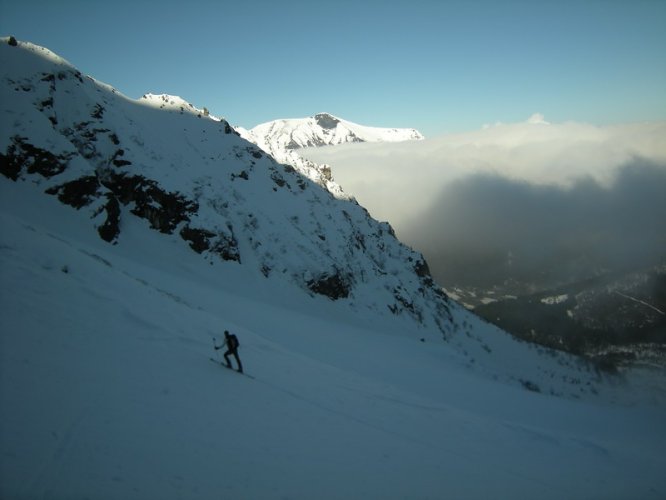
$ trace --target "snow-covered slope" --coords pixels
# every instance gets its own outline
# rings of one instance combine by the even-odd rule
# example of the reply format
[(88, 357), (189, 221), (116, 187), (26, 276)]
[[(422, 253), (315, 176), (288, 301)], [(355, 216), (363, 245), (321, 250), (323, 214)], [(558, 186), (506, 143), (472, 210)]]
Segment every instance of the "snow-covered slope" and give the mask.
[[(633, 405), (607, 404), (611, 388), (601, 387), (602, 396), (580, 400), (554, 397), (486, 376), (474, 366), (486, 361), (478, 352), (467, 358), (446, 343), (414, 341), (415, 328), (401, 328), (390, 319), (373, 316), (373, 325), (362, 324), (336, 302), (306, 296), (273, 280), (249, 279), (239, 266), (213, 266), (166, 235), (147, 230), (142, 219), (128, 219), (124, 238), (111, 247), (86, 228), (87, 216), (62, 205), (53, 197), (36, 196), (32, 184), (1, 179), (0, 273), (3, 277), (0, 364), (0, 498), (241, 498), (264, 499), (421, 498), (660, 499), (665, 495), (664, 410), (637, 397)], [(213, 341), (226, 328), (240, 336), (240, 356), (251, 379), (210, 363)], [(533, 366), (529, 351), (490, 342), (494, 353), (523, 368)]]
[[(419, 255), (399, 244), (387, 226), (373, 221), (358, 204), (339, 199), (293, 170), (278, 164), (236, 135), (225, 121), (208, 117), (187, 105), (161, 108), (154, 99), (134, 101), (87, 77), (47, 50), (21, 42), (15, 47), (0, 42), (0, 228), (0, 274), (2, 278), (0, 328), (0, 498), (208, 498), (216, 496), (250, 498), (489, 498), (500, 492), (514, 498), (664, 497), (664, 410), (658, 392), (643, 393), (633, 382), (614, 383), (577, 359), (518, 342), (440, 295)], [(212, 342), (226, 328), (240, 335), (242, 360), (252, 380), (211, 364)]]
[(88, 78), (58, 58), (26, 43), (15, 48), (3, 43), (4, 76), (2, 90), (2, 173), (13, 181), (28, 180), (39, 185), (38, 189), (89, 215), (101, 238), (113, 244), (121, 240), (126, 219), (142, 217), (152, 229), (177, 236), (214, 264), (229, 262), (285, 282), (285, 286), (296, 285), (310, 293), (346, 300), (355, 307), (418, 320), (425, 327), (435, 327), (445, 332), (452, 327), (448, 301), (432, 282), (422, 256), (398, 242), (389, 226), (375, 222), (358, 204), (338, 199), (288, 166), (279, 164), (236, 134), (226, 121), (206, 116), (179, 98), (148, 95), (136, 103)]

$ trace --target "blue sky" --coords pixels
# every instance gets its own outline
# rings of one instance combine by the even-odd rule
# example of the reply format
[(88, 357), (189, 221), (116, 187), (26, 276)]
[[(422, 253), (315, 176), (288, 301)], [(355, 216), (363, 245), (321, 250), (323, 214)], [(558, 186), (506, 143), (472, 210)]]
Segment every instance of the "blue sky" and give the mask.
[(537, 111), (554, 123), (570, 120), (598, 124), (666, 120), (666, 0), (590, 1), (371, 1), (274, 1), (252, 0), (175, 2), (67, 0), (0, 0), (0, 33), (48, 47), (84, 71), (135, 99), (146, 92), (175, 94), (228, 119), (233, 124), (248, 127), (277, 118), (302, 117), (325, 111), (364, 125), (419, 128), (426, 136), (477, 129), (486, 123), (523, 121)]

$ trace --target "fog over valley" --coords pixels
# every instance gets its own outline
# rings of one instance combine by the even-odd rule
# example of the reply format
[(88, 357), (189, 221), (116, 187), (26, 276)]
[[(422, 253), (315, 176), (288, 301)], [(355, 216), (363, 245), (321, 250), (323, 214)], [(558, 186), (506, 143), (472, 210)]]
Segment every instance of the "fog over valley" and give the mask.
[(365, 143), (301, 150), (301, 155), (315, 162), (331, 165), (334, 179), (376, 218), (389, 221), (400, 238), (425, 254), (435, 278), (444, 286), (496, 286), (515, 279), (523, 283), (535, 282), (541, 287), (554, 286), (605, 271), (652, 266), (664, 260), (666, 252), (666, 122), (601, 127), (577, 123), (550, 124), (538, 113), (524, 123), (491, 125), (474, 132), (399, 143)]

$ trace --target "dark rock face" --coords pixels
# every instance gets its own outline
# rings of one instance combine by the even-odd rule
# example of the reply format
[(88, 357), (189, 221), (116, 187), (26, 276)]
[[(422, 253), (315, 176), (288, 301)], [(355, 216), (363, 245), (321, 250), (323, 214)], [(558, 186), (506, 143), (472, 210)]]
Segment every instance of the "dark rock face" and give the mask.
[(190, 226), (185, 226), (180, 232), (181, 237), (185, 240), (189, 242), (191, 248), (198, 253), (202, 253), (210, 248), (210, 241), (216, 234), (212, 232), (204, 229), (191, 228)]
[(307, 286), (312, 292), (323, 295), (335, 300), (348, 297), (351, 289), (351, 283), (338, 272), (331, 274), (324, 274), (317, 278), (307, 282)]
[(47, 178), (52, 177), (61, 173), (65, 170), (71, 156), (65, 155), (57, 156), (50, 152), (35, 146), (29, 143), (26, 138), (14, 136), (10, 145), (5, 154), (0, 154), (0, 173), (15, 181), (19, 178), (21, 173), (24, 171), (30, 174), (38, 174)]
[(47, 189), (46, 193), (57, 196), (61, 202), (78, 209), (91, 204), (99, 195), (100, 184), (96, 176), (87, 176)]
[[(211, 251), (220, 256), (223, 260), (240, 262), (240, 254), (238, 248), (238, 243), (232, 232), (230, 236), (222, 233), (216, 233), (205, 229), (197, 228), (193, 228), (187, 225), (180, 231), (180, 235), (184, 240), (188, 241), (191, 248), (198, 253), (206, 251)], [(229, 231), (231, 232), (230, 226)]]
[(321, 113), (314, 116), (317, 124), (324, 129), (333, 129), (337, 127), (339, 120), (330, 115), (326, 113)]
[(162, 190), (156, 182), (139, 175), (110, 174), (103, 182), (104, 186), (110, 190), (123, 205), (134, 204), (130, 212), (144, 219), (148, 220), (152, 228), (167, 234), (171, 234), (179, 223), (189, 220), (189, 216), (197, 211), (198, 206), (195, 202), (187, 200), (184, 196)]
[(430, 278), (431, 276), (430, 270), (428, 264), (424, 259), (420, 259), (414, 264), (414, 269), (417, 275), (421, 278)]
[[(182, 195), (162, 189), (158, 183), (142, 176), (115, 172), (107, 170), (88, 175), (47, 188), (44, 192), (58, 197), (61, 202), (78, 209), (91, 205), (98, 200), (102, 202), (95, 215), (106, 213), (105, 220), (97, 229), (101, 238), (108, 242), (115, 242), (120, 234), (122, 207), (131, 206), (130, 213), (147, 220), (152, 228), (166, 234), (172, 234), (181, 223), (190, 221), (191, 216), (197, 212), (198, 204)], [(28, 174), (36, 174), (46, 178), (55, 177), (66, 170), (73, 153), (59, 156), (30, 144), (25, 138), (15, 137), (5, 154), (0, 154), (0, 173), (14, 181)], [(218, 234), (208, 230), (192, 228), (188, 224), (180, 230), (180, 236), (190, 243), (191, 248), (200, 253), (209, 250), (223, 259), (240, 262), (238, 243), (229, 227), (229, 234)], [(85, 144), (78, 144), (85, 150)], [(117, 151), (115, 156), (122, 156)]]
[(107, 214), (106, 222), (99, 229), (101, 237), (107, 241), (114, 241), (119, 233), (120, 206), (132, 205), (131, 213), (148, 221), (152, 228), (170, 235), (181, 222), (189, 220), (189, 216), (197, 210), (197, 204), (178, 194), (168, 192), (160, 188), (156, 182), (137, 175), (108, 173), (103, 176), (87, 176), (47, 189), (48, 194), (56, 195), (61, 202), (78, 209), (89, 205), (101, 197), (106, 197), (106, 202), (102, 208)]
[(102, 225), (98, 227), (98, 233), (102, 239), (108, 242), (115, 242), (120, 232), (120, 206), (116, 197), (112, 196), (111, 194), (107, 194), (107, 201), (104, 206), (107, 216), (105, 221)]

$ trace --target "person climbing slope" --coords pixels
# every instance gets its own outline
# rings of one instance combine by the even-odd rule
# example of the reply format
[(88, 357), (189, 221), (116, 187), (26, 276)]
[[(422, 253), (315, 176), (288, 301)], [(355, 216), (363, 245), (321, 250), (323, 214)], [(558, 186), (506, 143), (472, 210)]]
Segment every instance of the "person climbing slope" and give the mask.
[(237, 363), (238, 367), (237, 372), (243, 373), (242, 363), (241, 362), (238, 354), (239, 342), (237, 336), (234, 334), (230, 334), (228, 330), (224, 331), (225, 339), (224, 344), (220, 346), (214, 346), (215, 350), (218, 350), (226, 346), (227, 349), (223, 356), (224, 356), (226, 363), (228, 368), (232, 368), (229, 358), (230, 355), (233, 355)]

